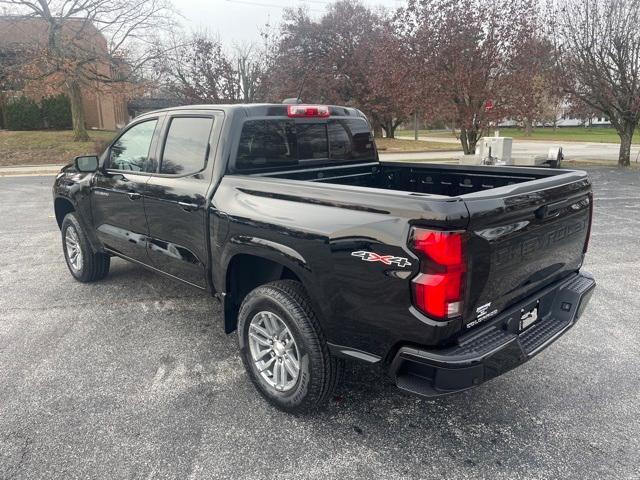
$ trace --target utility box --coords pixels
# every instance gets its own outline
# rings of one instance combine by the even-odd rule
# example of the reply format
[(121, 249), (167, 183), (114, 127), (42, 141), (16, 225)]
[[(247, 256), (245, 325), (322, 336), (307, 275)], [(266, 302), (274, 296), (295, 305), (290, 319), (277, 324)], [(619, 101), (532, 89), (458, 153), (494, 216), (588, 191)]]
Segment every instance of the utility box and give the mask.
[(512, 146), (513, 140), (509, 137), (482, 137), (477, 144), (476, 154), (481, 165), (513, 165), (514, 163), (512, 159)]

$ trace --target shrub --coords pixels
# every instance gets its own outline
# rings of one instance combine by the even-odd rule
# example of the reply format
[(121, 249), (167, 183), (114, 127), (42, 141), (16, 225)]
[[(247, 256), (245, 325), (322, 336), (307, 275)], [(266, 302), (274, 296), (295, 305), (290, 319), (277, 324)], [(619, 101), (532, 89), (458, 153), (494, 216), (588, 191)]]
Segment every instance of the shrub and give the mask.
[(63, 94), (42, 98), (41, 105), (42, 116), (46, 127), (48, 128), (60, 130), (65, 129), (70, 129), (72, 126), (72, 118), (70, 102), (68, 97)]
[(37, 103), (24, 96), (13, 100), (8, 103), (5, 108), (5, 118), (6, 122), (5, 127), (9, 130), (33, 130), (42, 128), (43, 125), (41, 111)]

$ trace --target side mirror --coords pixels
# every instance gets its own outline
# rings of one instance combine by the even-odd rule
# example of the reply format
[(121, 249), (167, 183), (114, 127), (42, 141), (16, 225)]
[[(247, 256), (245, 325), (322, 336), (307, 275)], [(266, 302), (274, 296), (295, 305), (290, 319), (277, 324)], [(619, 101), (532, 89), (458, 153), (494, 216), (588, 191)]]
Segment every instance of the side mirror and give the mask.
[(85, 155), (83, 156), (79, 156), (74, 159), (74, 163), (75, 167), (78, 172), (87, 173), (94, 172), (98, 170), (99, 163), (97, 155)]

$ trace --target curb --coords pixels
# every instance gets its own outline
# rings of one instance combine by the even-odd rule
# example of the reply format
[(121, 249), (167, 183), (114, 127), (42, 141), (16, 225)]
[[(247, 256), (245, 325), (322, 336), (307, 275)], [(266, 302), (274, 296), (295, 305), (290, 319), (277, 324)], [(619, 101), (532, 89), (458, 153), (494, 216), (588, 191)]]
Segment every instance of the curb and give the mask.
[(0, 177), (13, 176), (55, 176), (61, 169), (65, 165), (59, 165), (56, 164), (52, 165), (20, 165), (4, 166), (0, 167)]

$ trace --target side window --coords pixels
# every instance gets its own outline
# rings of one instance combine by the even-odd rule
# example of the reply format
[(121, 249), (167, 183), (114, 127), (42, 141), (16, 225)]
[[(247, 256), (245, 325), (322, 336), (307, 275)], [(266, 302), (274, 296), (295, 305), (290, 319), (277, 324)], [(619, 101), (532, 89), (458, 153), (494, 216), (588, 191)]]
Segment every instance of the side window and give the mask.
[(160, 173), (185, 175), (201, 171), (206, 165), (210, 134), (213, 123), (213, 118), (197, 117), (176, 117), (171, 120), (164, 147), (161, 163)]
[(113, 169), (138, 172), (148, 172), (153, 171), (147, 161), (150, 147), (157, 122), (157, 120), (150, 120), (138, 124), (129, 129), (120, 137), (116, 141), (111, 147), (108, 168)]
[(294, 122), (285, 120), (250, 120), (245, 123), (242, 130), (237, 157), (237, 167), (242, 169), (255, 168), (261, 168), (284, 165), (297, 164), (295, 129)]

